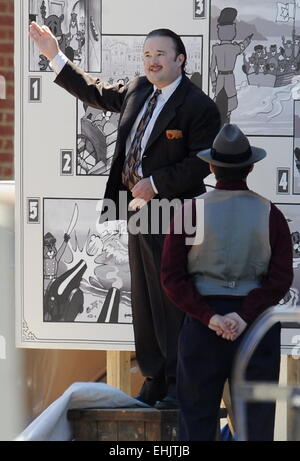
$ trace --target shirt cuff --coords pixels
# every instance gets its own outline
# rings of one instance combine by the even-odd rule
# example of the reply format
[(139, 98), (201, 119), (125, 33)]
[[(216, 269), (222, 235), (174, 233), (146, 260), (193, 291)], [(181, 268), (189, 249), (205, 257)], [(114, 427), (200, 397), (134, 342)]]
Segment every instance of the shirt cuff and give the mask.
[(154, 183), (154, 181), (152, 176), (150, 176), (150, 179), (152, 187), (156, 195), (157, 193), (158, 195), (158, 191)]
[(68, 61), (68, 59), (61, 50), (60, 50), (56, 56), (50, 61), (50, 66), (57, 76), (61, 71), (65, 65)]

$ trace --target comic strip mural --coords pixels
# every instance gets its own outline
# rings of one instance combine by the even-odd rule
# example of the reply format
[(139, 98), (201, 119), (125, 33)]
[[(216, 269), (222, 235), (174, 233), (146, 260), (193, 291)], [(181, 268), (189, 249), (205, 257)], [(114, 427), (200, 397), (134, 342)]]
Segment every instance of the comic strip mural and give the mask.
[(278, 136), (292, 136), (293, 107), (293, 94), (298, 90), (300, 82), (300, 6), (298, 1), (284, 3), (273, 0), (242, 2), (235, 0), (231, 1), (228, 8), (228, 2), (221, 0), (213, 0), (211, 4), (210, 33), (211, 50), (210, 89), (222, 115), (223, 122), (238, 123), (241, 129), (249, 135)]
[[(187, 53), (187, 76), (216, 101), (224, 123), (235, 123), (249, 136), (251, 144), (266, 149), (268, 156), (256, 168), (249, 181), (249, 186), (276, 203), (287, 218), (293, 243), (295, 276), (292, 287), (279, 304), (278, 309), (293, 308), (299, 303), (300, 277), (300, 238), (299, 201), (297, 197), (300, 193), (300, 1), (255, 0), (247, 2), (239, 0), (176, 0), (176, 9), (172, 0), (161, 1), (159, 18), (146, 0), (131, 0), (125, 3), (117, 0), (15, 0), (16, 52), (16, 211), (21, 218), (17, 226), (17, 275), (17, 343), (22, 347), (61, 348), (84, 348), (134, 350), (128, 253), (128, 236), (125, 221), (111, 221), (100, 224), (99, 219), (108, 176), (111, 168), (117, 135), (119, 114), (93, 108), (77, 100), (53, 82), (55, 76), (47, 59), (39, 53), (28, 36), (28, 23), (32, 21), (48, 26), (57, 39), (64, 54), (77, 66), (108, 84), (123, 83), (144, 74), (143, 46), (146, 35), (152, 28), (167, 27), (181, 34)], [(289, 354), (291, 339), (289, 335), (284, 344)], [(205, 182), (213, 187), (213, 180), (208, 176)], [(138, 18), (132, 12), (144, 10)], [(0, 100), (3, 94), (0, 75)]]
[[(114, 151), (117, 134), (117, 129), (119, 118), (119, 114), (108, 111), (97, 110), (78, 101), (77, 112), (77, 175), (108, 175), (110, 169)], [(100, 79), (110, 84), (122, 82), (127, 83), (130, 79), (144, 74), (142, 53), (145, 36), (108, 36), (102, 35), (102, 47), (103, 73), (99, 75)], [(202, 36), (183, 36), (182, 38), (187, 50), (188, 62), (187, 67), (187, 71), (191, 79), (197, 86), (202, 87)]]
[[(52, 33), (57, 37), (60, 48), (70, 60), (88, 72), (101, 72), (101, 0), (30, 0), (29, 5), (29, 19), (44, 25), (48, 26)], [(30, 42), (30, 71), (51, 71), (48, 59), (44, 56), (39, 54), (36, 48)]]
[(44, 226), (43, 249), (44, 281), (44, 297), (43, 318), (44, 322), (79, 322), (118, 323), (132, 323), (132, 318), (130, 300), (130, 276), (128, 262), (128, 238), (126, 222), (122, 221), (111, 221), (101, 224), (97, 220), (101, 206), (101, 201), (95, 200), (80, 200), (44, 199)]

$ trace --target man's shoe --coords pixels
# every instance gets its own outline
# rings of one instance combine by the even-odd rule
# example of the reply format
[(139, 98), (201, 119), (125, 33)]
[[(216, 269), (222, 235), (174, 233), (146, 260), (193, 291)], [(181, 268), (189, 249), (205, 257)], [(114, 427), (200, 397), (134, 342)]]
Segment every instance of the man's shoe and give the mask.
[(152, 406), (159, 400), (165, 396), (166, 392), (165, 382), (159, 379), (153, 378), (146, 378), (141, 389), (139, 393), (135, 398), (140, 401)]
[(177, 409), (179, 408), (178, 403), (176, 398), (171, 396), (166, 396), (161, 400), (156, 402), (155, 407), (157, 409), (162, 410), (173, 409)]

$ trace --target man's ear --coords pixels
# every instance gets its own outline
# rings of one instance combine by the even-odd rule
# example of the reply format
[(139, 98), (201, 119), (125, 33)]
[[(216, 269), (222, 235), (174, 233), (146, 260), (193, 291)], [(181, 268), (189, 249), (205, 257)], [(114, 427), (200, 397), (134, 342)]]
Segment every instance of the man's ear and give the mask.
[(177, 61), (180, 65), (180, 67), (183, 63), (185, 58), (183, 54), (182, 53), (178, 55), (176, 59), (177, 59)]
[(213, 175), (214, 173), (214, 168), (212, 164), (210, 163), (209, 165), (210, 171)]

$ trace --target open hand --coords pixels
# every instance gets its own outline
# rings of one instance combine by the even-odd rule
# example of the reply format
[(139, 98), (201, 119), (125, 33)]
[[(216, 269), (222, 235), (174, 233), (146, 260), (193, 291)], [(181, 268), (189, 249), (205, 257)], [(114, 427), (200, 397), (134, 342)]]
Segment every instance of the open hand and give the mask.
[(56, 38), (47, 26), (40, 26), (35, 22), (31, 22), (29, 30), (29, 35), (36, 45), (42, 54), (50, 61), (57, 55), (59, 51), (59, 47), (58, 42)]

